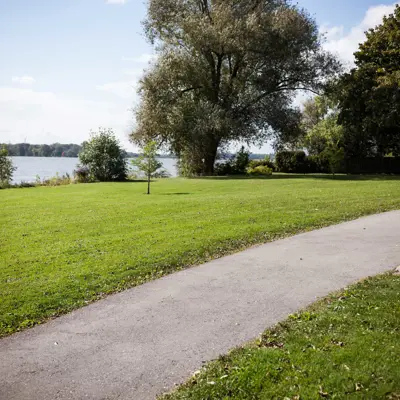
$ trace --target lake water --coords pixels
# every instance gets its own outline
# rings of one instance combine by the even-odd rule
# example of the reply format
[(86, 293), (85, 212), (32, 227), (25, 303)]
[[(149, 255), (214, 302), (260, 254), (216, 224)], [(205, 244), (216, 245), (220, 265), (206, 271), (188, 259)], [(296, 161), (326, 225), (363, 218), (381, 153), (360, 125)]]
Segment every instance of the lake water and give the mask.
[[(38, 157), (11, 157), (14, 165), (18, 169), (14, 172), (13, 181), (15, 183), (20, 183), (21, 181), (30, 182), (35, 181), (37, 174), (42, 179), (51, 178), (57, 174), (62, 175), (67, 173), (72, 175), (75, 168), (79, 161), (78, 158)], [(177, 177), (176, 159), (168, 158), (160, 158), (159, 161), (163, 163), (163, 168), (168, 171), (172, 177)]]

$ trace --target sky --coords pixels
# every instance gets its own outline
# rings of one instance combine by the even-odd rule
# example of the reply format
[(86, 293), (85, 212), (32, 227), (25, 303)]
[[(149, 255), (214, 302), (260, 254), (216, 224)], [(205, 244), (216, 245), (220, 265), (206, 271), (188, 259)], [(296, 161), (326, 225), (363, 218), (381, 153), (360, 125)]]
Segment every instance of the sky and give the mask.
[[(0, 141), (9, 143), (26, 142), (38, 144), (59, 142), (64, 143), (81, 143), (89, 137), (89, 132), (100, 127), (112, 128), (128, 152), (138, 150), (129, 142), (128, 135), (134, 126), (132, 108), (138, 100), (136, 92), (137, 83), (152, 56), (152, 49), (143, 36), (141, 23), (146, 13), (145, 0), (0, 0)], [(353, 53), (364, 39), (364, 31), (380, 23), (384, 14), (392, 12), (396, 3), (391, 0), (297, 0), (298, 4), (309, 11), (317, 21), (326, 38), (325, 48), (337, 54), (347, 66), (352, 66)], [(260, 149), (252, 148), (253, 151), (269, 152), (270, 146), (266, 144)]]

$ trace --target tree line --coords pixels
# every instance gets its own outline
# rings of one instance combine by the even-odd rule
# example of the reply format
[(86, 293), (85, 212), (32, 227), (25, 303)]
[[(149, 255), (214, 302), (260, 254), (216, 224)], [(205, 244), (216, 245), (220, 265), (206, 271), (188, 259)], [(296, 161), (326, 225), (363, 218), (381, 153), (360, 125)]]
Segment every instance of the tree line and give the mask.
[[(213, 174), (217, 157), (236, 141), (256, 146), (272, 140), (276, 151), (293, 151), (306, 150), (318, 165), (319, 158), (334, 169), (346, 158), (400, 156), (400, 7), (396, 6), (394, 13), (385, 17), (380, 25), (366, 32), (366, 40), (355, 54), (355, 68), (347, 72), (337, 57), (324, 50), (322, 38), (315, 20), (303, 9), (289, 0), (181, 0), (149, 0), (147, 17), (144, 23), (146, 37), (154, 45), (156, 57), (142, 77), (139, 87), (140, 103), (135, 110), (136, 126), (131, 135), (132, 142), (139, 145), (154, 141), (177, 155), (182, 171), (187, 174), (208, 175)], [(298, 93), (307, 91), (314, 96), (301, 107), (295, 107), (293, 101)]]
[(7, 151), (9, 156), (16, 156), (45, 157), (78, 157), (79, 152), (82, 150), (82, 146), (75, 144), (67, 144), (55, 143), (50, 145), (46, 144), (38, 144), (20, 143), (15, 144), (0, 144), (0, 148), (5, 148)]
[[(340, 160), (377, 158), (396, 157), (400, 156), (400, 7), (396, 6), (394, 13), (384, 17), (382, 23), (366, 33), (366, 42), (359, 44), (359, 49), (355, 54), (355, 67), (351, 70), (330, 81), (321, 95), (313, 98), (305, 102), (300, 124), (302, 133), (298, 138), (294, 134), (292, 143), (281, 144), (297, 149), (304, 148), (312, 155)], [(370, 163), (378, 165), (375, 160)]]
[[(31, 157), (66, 157), (77, 158), (82, 150), (84, 143), (82, 145), (74, 144), (66, 144), (56, 143), (48, 145), (49, 144), (36, 144), (22, 143), (12, 144), (0, 143), (0, 149), (7, 149), (8, 156), (18, 156), (22, 157), (26, 156)], [(128, 152), (120, 148), (125, 157), (132, 158), (140, 157), (141, 153), (133, 152)], [(157, 158), (172, 158), (175, 156), (171, 154), (157, 154)]]

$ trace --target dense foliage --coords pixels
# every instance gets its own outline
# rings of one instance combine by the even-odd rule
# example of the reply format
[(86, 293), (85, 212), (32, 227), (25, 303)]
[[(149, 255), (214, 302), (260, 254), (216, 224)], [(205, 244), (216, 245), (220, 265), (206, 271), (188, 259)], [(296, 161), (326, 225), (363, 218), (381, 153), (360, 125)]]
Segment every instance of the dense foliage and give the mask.
[(46, 144), (38, 144), (20, 143), (15, 144), (4, 144), (3, 146), (7, 149), (10, 156), (23, 156), (46, 157), (77, 157), (81, 149), (81, 146), (76, 144), (65, 144), (55, 143), (50, 145)]
[(275, 162), (278, 172), (295, 173), (304, 173), (309, 172), (308, 170), (307, 159), (306, 155), (304, 151), (281, 151), (276, 154), (275, 158)]
[(111, 129), (100, 128), (98, 132), (92, 132), (90, 140), (83, 143), (83, 147), (79, 157), (82, 166), (89, 168), (91, 176), (99, 181), (120, 181), (125, 179), (127, 175), (127, 167), (125, 157), (125, 152), (121, 147), (118, 140)]
[(75, 180), (79, 183), (86, 183), (90, 182), (91, 178), (91, 176), (90, 169), (87, 167), (78, 165), (76, 169), (73, 172)]
[(273, 172), (275, 169), (275, 165), (273, 161), (272, 162), (269, 156), (266, 156), (262, 159), (254, 159), (249, 162), (248, 167), (249, 168), (256, 168), (260, 166), (267, 167), (271, 169)]
[(366, 32), (367, 40), (359, 46), (359, 51), (355, 53), (356, 67), (349, 73), (342, 77), (336, 89), (336, 94), (339, 101), (339, 123), (343, 125), (344, 131), (344, 146), (347, 157), (383, 156), (387, 154), (400, 155), (400, 6), (397, 5), (393, 14), (383, 18), (382, 24)]
[(258, 165), (260, 166), (252, 167), (248, 167), (246, 171), (248, 175), (253, 176), (268, 176), (272, 175), (273, 171), (273, 169), (268, 167), (269, 166), (262, 165)]
[(188, 173), (201, 174), (212, 174), (217, 153), (233, 141), (244, 141), (250, 144), (263, 142), (268, 138), (274, 138), (279, 141), (296, 133), (300, 112), (291, 106), (297, 90), (319, 90), (325, 80), (339, 70), (339, 65), (331, 55), (323, 51), (316, 23), (307, 13), (287, 0), (262, 1), (258, 0), (150, 0), (145, 25), (148, 39), (156, 44), (157, 58), (142, 80), (140, 86), (141, 103), (136, 112), (137, 127), (132, 135), (132, 140), (139, 144), (152, 139), (166, 145), (179, 157)]
[(216, 164), (214, 173), (219, 176), (236, 175), (244, 175), (249, 164), (250, 158), (250, 152), (248, 151), (242, 146), (240, 150), (233, 156), (227, 160), (220, 162)]
[(277, 171), (288, 173), (300, 173), (304, 174), (309, 173), (327, 173), (346, 172), (342, 149), (332, 148), (328, 146), (324, 151), (317, 155), (308, 155), (303, 151), (282, 151), (277, 153), (275, 159), (275, 166)]
[(8, 153), (7, 149), (3, 148), (1, 149), (0, 150), (0, 187), (8, 185), (12, 179), (13, 174), (16, 169), (17, 168), (13, 166), (12, 160), (8, 157)]

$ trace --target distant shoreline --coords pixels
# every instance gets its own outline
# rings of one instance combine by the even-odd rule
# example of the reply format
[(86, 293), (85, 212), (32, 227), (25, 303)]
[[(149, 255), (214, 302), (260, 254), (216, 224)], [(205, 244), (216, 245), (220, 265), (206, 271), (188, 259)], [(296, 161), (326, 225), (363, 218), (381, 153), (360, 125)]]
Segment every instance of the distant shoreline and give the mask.
[[(78, 157), (76, 156), (34, 156), (30, 155), (26, 156), (16, 155), (10, 155), (10, 157), (14, 158), (18, 157), (29, 158), (59, 158), (78, 159)], [(164, 158), (173, 159), (177, 159), (177, 157), (176, 156), (168, 155), (157, 155), (157, 159), (158, 158), (166, 159)], [(132, 153), (128, 153), (128, 155), (126, 158), (132, 159), (130, 158), (136, 158), (140, 156), (140, 154)]]

